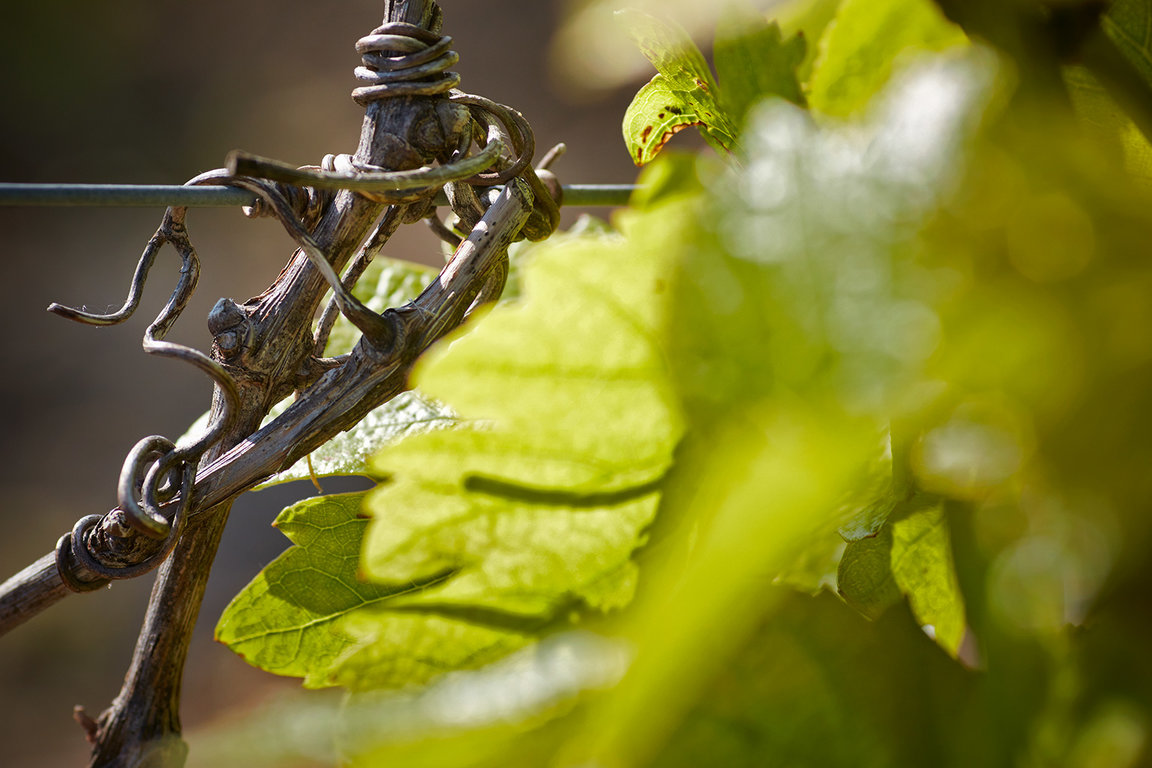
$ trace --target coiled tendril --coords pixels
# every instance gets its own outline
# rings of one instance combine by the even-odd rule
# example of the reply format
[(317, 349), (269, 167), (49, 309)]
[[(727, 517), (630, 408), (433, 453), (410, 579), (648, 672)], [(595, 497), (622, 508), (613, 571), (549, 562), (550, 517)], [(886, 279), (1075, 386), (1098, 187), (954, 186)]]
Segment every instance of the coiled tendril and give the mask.
[(363, 65), (355, 69), (356, 78), (367, 85), (356, 88), (352, 94), (353, 99), (362, 106), (381, 99), (396, 96), (432, 96), (450, 91), (460, 83), (460, 75), (447, 70), (459, 61), (459, 55), (450, 49), (453, 38), (439, 35), (416, 25), (393, 22), (379, 27), (356, 42), (356, 51), (361, 54)]

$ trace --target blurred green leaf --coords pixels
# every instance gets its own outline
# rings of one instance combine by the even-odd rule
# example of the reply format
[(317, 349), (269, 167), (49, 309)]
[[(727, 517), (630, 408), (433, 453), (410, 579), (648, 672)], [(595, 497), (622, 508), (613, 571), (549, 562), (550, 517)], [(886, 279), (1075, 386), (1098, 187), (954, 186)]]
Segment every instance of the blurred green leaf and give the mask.
[(772, 586), (773, 578), (837, 516), (836, 502), (857, 479), (873, 442), (867, 425), (806, 408), (786, 409), (767, 404), (758, 410), (743, 410), (740, 424), (700, 446), (678, 463), (676, 471), (684, 482), (683, 494), (668, 493), (664, 523), (689, 516), (694, 526), (680, 532), (680, 547), (669, 543), (646, 562), (644, 599), (626, 616), (625, 631), (637, 649), (636, 660), (626, 676), (579, 726), (562, 753), (571, 764), (602, 763), (613, 758), (629, 765), (647, 764), (679, 727), (681, 720), (705, 694), (710, 680), (724, 668), (765, 616), (772, 615), (789, 592)]
[(767, 23), (763, 16), (748, 9), (733, 11), (723, 18), (717, 30), (713, 55), (720, 86), (720, 101), (732, 123), (742, 129), (749, 109), (757, 102), (771, 96), (777, 96), (801, 106), (806, 102), (795, 73), (806, 54), (806, 41), (802, 36), (794, 35), (785, 40), (777, 23)]
[(1147, 183), (1152, 183), (1152, 145), (1128, 115), (1122, 110), (1094, 77), (1083, 67), (1067, 67), (1065, 71), (1065, 77), (1073, 103), (1079, 116), (1106, 141), (1114, 143), (1122, 151), (1125, 166), (1129, 173)]
[(717, 85), (703, 56), (692, 40), (682, 28), (637, 11), (619, 11), (617, 15), (633, 37), (640, 49), (659, 72), (635, 97), (626, 112), (623, 123), (624, 138), (630, 154), (638, 166), (651, 161), (674, 133), (696, 124), (706, 141), (719, 151), (732, 151), (736, 145), (737, 129), (731, 118), (720, 105)]
[[(935, 649), (905, 610), (894, 610), (876, 623), (864, 622), (828, 594), (815, 598), (785, 594), (773, 615), (756, 628), (711, 681), (653, 764), (664, 766), (721, 765), (732, 768), (777, 765), (817, 768), (963, 765), (962, 753), (951, 739), (963, 731), (966, 720), (965, 703), (975, 691), (979, 680)], [(930, 691), (925, 695), (893, 695), (897, 692)]]
[(809, 102), (813, 109), (828, 115), (843, 117), (857, 112), (880, 90), (890, 77), (897, 61), (916, 51), (937, 51), (963, 44), (967, 39), (960, 29), (946, 20), (933, 0), (844, 0), (839, 6), (834, 20), (825, 30), (809, 87)]
[(673, 285), (672, 358), (678, 387), (696, 421), (705, 429), (741, 404), (788, 393), (805, 393), (805, 399), (885, 415), (904, 387), (912, 386), (939, 342), (939, 321), (928, 297), (947, 287), (953, 275), (915, 262), (917, 235), (952, 182), (952, 170), (972, 128), (970, 112), (986, 98), (990, 73), (987, 57), (975, 55), (912, 69), (892, 84), (867, 121), (844, 127), (820, 127), (806, 112), (784, 102), (769, 102), (755, 112), (746, 132), (745, 164), (708, 181), (714, 194), (693, 212), (674, 211), (660, 222), (680, 257)]
[(832, 22), (843, 0), (783, 0), (772, 4), (769, 13), (780, 26), (786, 35), (798, 35), (806, 41), (804, 58), (797, 69), (797, 77), (806, 87), (811, 75), (813, 66), (820, 52), (819, 44), (825, 30)]
[(568, 228), (554, 232), (547, 240), (541, 241), (520, 240), (509, 246), (509, 273), (504, 290), (501, 295), (501, 301), (519, 298), (522, 293), (522, 277), (525, 266), (530, 263), (537, 250), (542, 246), (551, 247), (563, 242), (585, 238), (611, 234), (613, 230), (610, 224), (602, 218), (582, 212)]

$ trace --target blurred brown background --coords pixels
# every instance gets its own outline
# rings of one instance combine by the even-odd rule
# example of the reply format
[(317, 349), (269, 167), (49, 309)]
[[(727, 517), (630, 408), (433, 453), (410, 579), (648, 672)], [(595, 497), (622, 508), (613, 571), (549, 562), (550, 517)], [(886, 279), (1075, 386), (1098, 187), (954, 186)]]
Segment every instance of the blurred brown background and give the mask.
[[(25, 182), (177, 183), (220, 164), (229, 149), (242, 148), (297, 164), (318, 162), (323, 154), (354, 151), (362, 112), (350, 99), (355, 40), (380, 22), (379, 0), (347, 0), (341, 3), (206, 0), (180, 4), (158, 0), (57, 1), (49, 3), (8, 2), (0, 5), (3, 105), (0, 109), (0, 181)], [(51, 550), (57, 538), (83, 515), (106, 512), (114, 503), (114, 486), (123, 457), (137, 440), (152, 433), (176, 438), (206, 408), (210, 389), (204, 376), (174, 361), (150, 358), (140, 351), (140, 336), (172, 289), (176, 258), (162, 255), (137, 316), (125, 325), (99, 329), (72, 324), (43, 311), (52, 300), (99, 309), (120, 305), (136, 260), (159, 221), (160, 209), (0, 208), (0, 320), (4, 333), (0, 473), (0, 581)], [(86, 764), (87, 746), (70, 713), (76, 703), (96, 716), (118, 692), (151, 585), (151, 576), (67, 600), (0, 640), (0, 766), (73, 766)], [(455, 37), (464, 89), (520, 108), (536, 129), (539, 150), (565, 140), (570, 152), (555, 168), (566, 183), (630, 182), (636, 175), (618, 132), (630, 94), (627, 88), (589, 101), (553, 83), (547, 64), (548, 45), (563, 12), (563, 0), (443, 0), (446, 33)], [(185, 679), (184, 725), (188, 731), (269, 698), (293, 694), (298, 685), (252, 669), (211, 640), (212, 627), (228, 599), (287, 544), (269, 525), (282, 506), (311, 492), (298, 484), (246, 496), (236, 504), (213, 575)], [(201, 287), (170, 338), (204, 348), (206, 312), (221, 295), (243, 300), (265, 288), (293, 249), (287, 237), (269, 220), (249, 221), (236, 209), (198, 209), (189, 214), (189, 228), (202, 260)], [(437, 258), (435, 241), (418, 226), (397, 236), (387, 255), (432, 262)]]

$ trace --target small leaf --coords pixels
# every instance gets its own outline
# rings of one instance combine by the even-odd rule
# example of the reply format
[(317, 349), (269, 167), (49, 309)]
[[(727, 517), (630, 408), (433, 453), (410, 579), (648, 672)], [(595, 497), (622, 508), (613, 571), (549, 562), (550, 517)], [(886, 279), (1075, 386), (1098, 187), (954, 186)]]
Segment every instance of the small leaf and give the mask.
[(644, 55), (658, 71), (673, 80), (690, 82), (698, 80), (706, 91), (715, 91), (715, 81), (704, 57), (687, 32), (680, 26), (639, 11), (627, 9), (616, 12), (616, 17), (623, 24)]
[(674, 90), (665, 75), (657, 74), (636, 95), (626, 111), (623, 124), (625, 138), (634, 162), (639, 165), (650, 163), (676, 133), (693, 126), (706, 127), (705, 116), (697, 110), (697, 100), (684, 92)]
[(950, 538), (942, 504), (937, 504), (918, 509), (892, 525), (892, 573), (902, 592), (908, 596), (913, 613), (922, 626), (934, 628), (932, 633), (938, 644), (953, 655), (957, 654), (965, 629), (965, 613), (952, 558)]
[(675, 133), (689, 126), (697, 126), (705, 140), (719, 152), (732, 151), (736, 145), (736, 129), (732, 121), (720, 106), (718, 88), (704, 57), (686, 32), (681, 28), (636, 11), (620, 11), (617, 15), (625, 24), (646, 57), (653, 63), (658, 73), (636, 96), (626, 112), (623, 124), (624, 138), (634, 162), (639, 166), (649, 162)]
[(851, 542), (845, 550), (838, 567), (837, 577), (838, 591), (851, 606), (870, 619), (875, 619), (901, 599), (901, 592), (892, 571), (892, 552), (893, 540), (891, 528), (885, 525), (875, 536)]
[(930, 627), (938, 644), (954, 656), (957, 652), (965, 630), (964, 607), (952, 560), (950, 539), (942, 505), (938, 503), (927, 505), (921, 500), (913, 500), (894, 512), (893, 517), (875, 536), (851, 542), (846, 549), (838, 571), (838, 589), (847, 602), (870, 619), (876, 619), (904, 595), (908, 598), (913, 613), (921, 626)]

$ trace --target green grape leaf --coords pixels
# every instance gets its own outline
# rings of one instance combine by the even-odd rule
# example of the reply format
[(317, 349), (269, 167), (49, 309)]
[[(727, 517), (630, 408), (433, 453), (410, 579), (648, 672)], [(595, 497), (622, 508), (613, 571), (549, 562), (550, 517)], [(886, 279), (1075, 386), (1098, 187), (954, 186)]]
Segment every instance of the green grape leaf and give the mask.
[(414, 598), (412, 603), (433, 612), (470, 608), (521, 616), (549, 617), (578, 604), (606, 610), (626, 604), (635, 586), (636, 571), (631, 559), (656, 511), (660, 487), (681, 429), (657, 339), (663, 290), (659, 258), (629, 252), (620, 237), (606, 236), (540, 247), (526, 270), (524, 299), (495, 308), (474, 331), (438, 348), (419, 364), (413, 378), (421, 388), (480, 421), (466, 428), (423, 434), (381, 452), (373, 466), (392, 480), (370, 497), (368, 508), (375, 518), (365, 545), (363, 567), (373, 579), (389, 582), (418, 580), (451, 568), (454, 577)]
[[(422, 582), (381, 585), (367, 583), (358, 578), (356, 557), (368, 521), (359, 514), (364, 493), (309, 498), (284, 510), (274, 523), (295, 545), (266, 567), (226, 608), (216, 628), (216, 639), (257, 667), (276, 674), (302, 677), (307, 688), (339, 684), (354, 688), (423, 681), (446, 666), (481, 665), (490, 655), (503, 654), (526, 643), (527, 635), (510, 628), (499, 629), (406, 612), (401, 606), (404, 596), (448, 577), (438, 573)], [(364, 658), (389, 660), (364, 676)]]
[(638, 92), (626, 112), (623, 122), (624, 138), (630, 154), (637, 166), (651, 161), (674, 134), (690, 126), (697, 126), (705, 140), (718, 151), (730, 153), (736, 146), (737, 129), (720, 104), (717, 84), (703, 56), (690, 37), (682, 28), (636, 11), (620, 11), (617, 15), (624, 23), (643, 53), (657, 69), (658, 74)]
[(630, 254), (619, 236), (601, 235), (539, 247), (524, 270), (525, 296), (493, 309), (471, 333), (458, 332), (419, 363), (413, 377), (418, 386), (477, 420), (407, 438), (378, 454), (372, 467), (391, 479), (370, 495), (365, 510), (374, 517), (365, 535), (355, 496), (313, 499), (287, 510), (277, 523), (297, 545), (266, 569), (227, 609), (218, 637), (255, 665), (280, 674), (304, 676), (306, 686), (342, 685), (362, 690), (422, 683), (444, 671), (481, 665), (533, 640), (542, 629), (586, 610), (609, 611), (630, 602), (638, 576), (632, 553), (644, 544), (681, 429), (657, 340), (662, 314), (662, 264), (657, 256)]
[(807, 48), (805, 39), (797, 34), (784, 40), (779, 25), (767, 22), (759, 13), (731, 11), (723, 20), (717, 31), (713, 54), (720, 85), (721, 103), (732, 122), (742, 128), (749, 109), (757, 102), (770, 96), (777, 96), (801, 106), (806, 103), (797, 78), (797, 69), (804, 60)]
[(907, 57), (910, 51), (938, 51), (964, 43), (967, 39), (961, 30), (946, 19), (932, 0), (844, 0), (840, 5), (834, 21), (825, 29), (809, 86), (809, 103), (814, 110), (833, 116), (848, 116), (863, 107), (887, 82), (899, 57)]
[(1101, 23), (1104, 30), (1140, 74), (1148, 85), (1152, 87), (1152, 6), (1145, 0), (1114, 0), (1103, 17)]
[(904, 596), (908, 598), (913, 614), (922, 626), (931, 628), (931, 634), (943, 648), (953, 655), (957, 653), (965, 631), (964, 606), (953, 564), (949, 534), (941, 503), (928, 504), (915, 500), (893, 513), (893, 518), (873, 537), (851, 542), (846, 549), (838, 570), (838, 588), (845, 600), (867, 617), (875, 619)]

